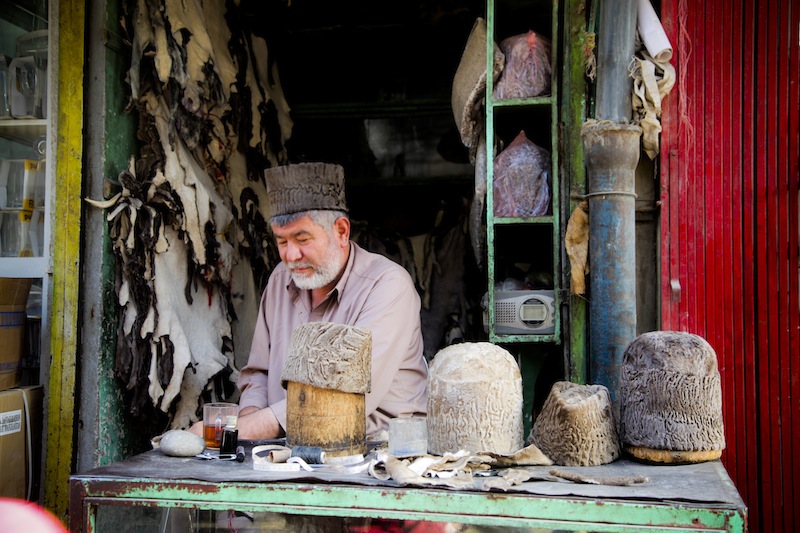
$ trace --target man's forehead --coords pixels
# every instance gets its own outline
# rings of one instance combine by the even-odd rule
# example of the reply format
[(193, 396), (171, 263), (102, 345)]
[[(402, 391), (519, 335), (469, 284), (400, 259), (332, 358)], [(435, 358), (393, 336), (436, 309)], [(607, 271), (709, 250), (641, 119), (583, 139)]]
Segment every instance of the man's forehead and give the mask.
[(285, 225), (281, 226), (273, 224), (272, 227), (273, 232), (276, 236), (285, 237), (294, 237), (306, 234), (311, 235), (319, 233), (323, 231), (322, 227), (312, 220), (310, 216), (306, 215)]

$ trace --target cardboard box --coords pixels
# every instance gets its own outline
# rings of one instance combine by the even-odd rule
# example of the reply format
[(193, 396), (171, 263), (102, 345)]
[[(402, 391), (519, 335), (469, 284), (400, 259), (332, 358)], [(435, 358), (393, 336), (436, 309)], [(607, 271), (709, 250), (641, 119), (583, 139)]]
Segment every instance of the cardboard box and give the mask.
[(20, 381), (20, 365), (23, 355), (23, 348), (25, 344), (26, 307), (32, 279), (8, 278), (0, 278), (0, 391), (18, 386)]
[(0, 497), (9, 497), (37, 501), (39, 494), (41, 458), (43, 386), (17, 388), (0, 392)]

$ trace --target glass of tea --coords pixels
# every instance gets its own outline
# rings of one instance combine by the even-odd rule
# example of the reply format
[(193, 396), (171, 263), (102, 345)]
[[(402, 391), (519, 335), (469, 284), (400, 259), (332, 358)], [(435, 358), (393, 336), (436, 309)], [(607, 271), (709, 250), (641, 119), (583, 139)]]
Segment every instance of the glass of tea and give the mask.
[(219, 449), (222, 439), (223, 431), (226, 427), (231, 428), (237, 428), (239, 405), (234, 403), (218, 402), (204, 404), (203, 409), (203, 434), (206, 447), (210, 449)]

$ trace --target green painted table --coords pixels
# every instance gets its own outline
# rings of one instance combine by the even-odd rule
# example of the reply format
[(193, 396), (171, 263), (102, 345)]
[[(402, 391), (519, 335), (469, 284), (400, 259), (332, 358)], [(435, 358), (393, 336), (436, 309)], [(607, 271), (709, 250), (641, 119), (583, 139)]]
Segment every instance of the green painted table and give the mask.
[[(248, 448), (244, 463), (168, 457), (156, 450), (70, 477), (70, 531), (119, 533), (187, 530), (170, 526), (169, 514), (189, 516), (190, 531), (276, 531), (289, 529), (286, 521), (276, 523), (274, 516), (316, 518), (323, 524), (332, 517), (346, 517), (353, 525), (379, 519), (425, 520), (434, 523), (449, 523), (447, 531), (525, 531), (529, 530), (590, 531), (747, 531), (747, 510), (720, 461), (692, 465), (654, 466), (623, 460), (597, 467), (557, 467), (562, 471), (604, 481), (640, 475), (649, 481), (627, 486), (570, 482), (550, 475), (551, 467), (527, 467), (541, 480), (524, 482), (505, 491), (489, 490), (457, 490), (419, 486), (398, 486), (393, 480), (381, 481), (366, 474), (349, 475), (324, 472), (267, 472), (254, 469)], [(229, 509), (264, 521), (264, 527), (237, 528), (218, 518), (230, 516)], [(433, 526), (420, 530), (433, 531)]]

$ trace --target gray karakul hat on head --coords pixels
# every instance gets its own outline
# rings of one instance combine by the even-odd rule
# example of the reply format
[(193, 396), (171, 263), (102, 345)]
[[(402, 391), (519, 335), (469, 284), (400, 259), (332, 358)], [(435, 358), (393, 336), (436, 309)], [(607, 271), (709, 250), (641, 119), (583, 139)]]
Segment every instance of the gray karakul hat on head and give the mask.
[(270, 217), (291, 214), (311, 210), (333, 210), (348, 211), (345, 197), (344, 170), (340, 165), (317, 162), (293, 164), (269, 168), (264, 171), (270, 213)]

